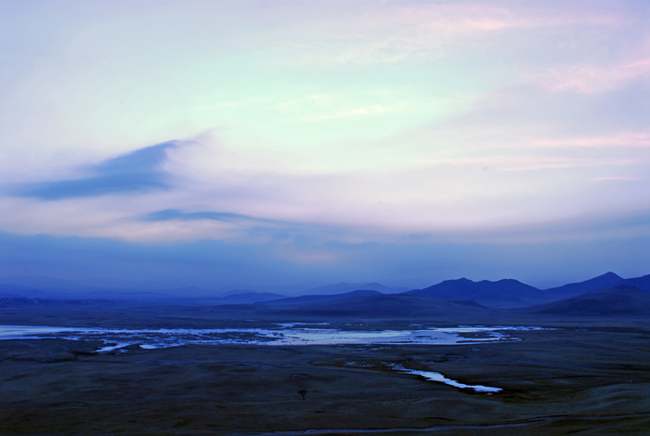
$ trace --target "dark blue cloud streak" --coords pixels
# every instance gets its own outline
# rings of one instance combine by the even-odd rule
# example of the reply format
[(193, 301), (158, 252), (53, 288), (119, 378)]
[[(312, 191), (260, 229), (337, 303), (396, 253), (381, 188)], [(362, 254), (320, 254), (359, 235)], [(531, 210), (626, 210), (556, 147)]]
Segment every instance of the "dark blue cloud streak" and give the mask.
[(208, 220), (240, 224), (245, 227), (248, 235), (252, 237), (264, 237), (276, 241), (290, 241), (304, 245), (314, 244), (318, 245), (324, 239), (335, 240), (348, 232), (343, 228), (311, 223), (301, 223), (286, 221), (261, 218), (247, 215), (227, 212), (204, 211), (194, 212), (185, 212), (175, 209), (166, 209), (143, 215), (139, 219), (143, 221), (189, 221)]
[(278, 221), (263, 219), (240, 214), (225, 212), (204, 211), (187, 213), (174, 209), (168, 209), (150, 213), (141, 217), (142, 220), (147, 221), (162, 221), (179, 220), (183, 221), (204, 220), (209, 220), (229, 222), (246, 221), (252, 221), (262, 223), (279, 223)]
[(160, 169), (160, 164), (166, 159), (167, 151), (177, 145), (174, 140), (137, 150), (133, 152), (110, 160), (90, 168), (91, 176), (85, 178), (34, 183), (23, 185), (14, 191), (14, 195), (24, 197), (31, 197), (43, 200), (60, 200), (68, 198), (91, 197), (113, 194), (121, 194), (138, 193), (170, 189), (169, 176)]

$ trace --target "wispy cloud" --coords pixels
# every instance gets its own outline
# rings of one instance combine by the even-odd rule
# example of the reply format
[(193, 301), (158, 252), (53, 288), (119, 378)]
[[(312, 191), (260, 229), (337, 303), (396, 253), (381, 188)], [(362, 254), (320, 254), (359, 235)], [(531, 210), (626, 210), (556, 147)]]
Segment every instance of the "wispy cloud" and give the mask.
[(545, 88), (553, 92), (576, 92), (586, 94), (605, 92), (624, 86), (630, 82), (642, 80), (646, 82), (650, 77), (650, 56), (639, 59), (608, 66), (584, 65), (574, 65), (545, 71), (533, 74), (525, 80)]
[(248, 221), (269, 223), (274, 221), (261, 219), (239, 214), (224, 212), (200, 211), (202, 212), (182, 212), (176, 209), (167, 209), (149, 213), (141, 217), (142, 220), (147, 221), (167, 221), (176, 220), (185, 221), (206, 220), (223, 221), (227, 222), (238, 221)]
[(432, 159), (425, 162), (435, 166), (479, 166), (486, 171), (511, 171), (515, 172), (534, 171), (553, 169), (566, 169), (592, 167), (619, 167), (628, 165), (632, 165), (637, 162), (633, 159), (613, 159), (610, 157), (594, 157), (592, 158), (560, 156), (553, 157), (536, 155), (520, 156), (505, 155), (503, 156), (480, 158), (465, 158), (461, 157), (449, 159)]
[[(377, 271), (370, 260), (343, 265), (359, 253), (371, 260), (372, 247), (386, 246), (383, 269), (397, 264), (404, 275), (409, 263), (424, 263), (408, 249), (434, 256), (425, 269), (445, 262), (447, 244), (547, 242), (645, 237), (648, 225), (624, 220), (650, 205), (650, 134), (648, 130), (650, 53), (647, 1), (595, 0), (528, 2), (505, 0), (418, 1), (341, 1), (237, 2), (198, 0), (191, 2), (93, 2), (75, 1), (43, 7), (15, 1), (0, 36), (13, 44), (0, 46), (0, 59), (11, 59), (0, 73), (0, 209), (0, 231), (23, 235), (116, 239), (137, 245), (180, 246), (187, 243), (226, 247), (244, 263), (266, 265), (267, 257), (309, 268), (314, 265), (342, 266), (338, 271)], [(163, 142), (170, 138), (190, 138), (211, 131), (196, 140)], [(471, 249), (454, 261), (462, 264)], [(549, 250), (548, 265), (557, 264)], [(627, 263), (641, 262), (630, 254)]]
[(406, 102), (394, 105), (373, 105), (346, 109), (320, 115), (304, 117), (302, 118), (306, 120), (327, 120), (345, 118), (369, 115), (386, 114), (393, 112), (393, 113), (404, 109)]
[(571, 137), (559, 139), (543, 139), (531, 141), (531, 145), (537, 147), (574, 147), (595, 148), (618, 147), (650, 147), (650, 133), (646, 132), (626, 132), (615, 134), (591, 137)]
[(634, 182), (641, 181), (645, 180), (645, 179), (641, 177), (627, 176), (612, 176), (608, 177), (597, 177), (592, 179), (592, 180), (597, 181), (630, 181)]
[[(519, 5), (515, 7), (508, 2), (460, 1), (452, 3), (430, 2), (400, 2), (376, 4), (366, 3), (362, 8), (354, 6), (348, 9), (347, 14), (337, 14), (334, 18), (325, 12), (323, 22), (315, 24), (309, 21), (310, 33), (300, 25), (278, 35), (279, 39), (285, 38), (293, 41), (285, 46), (284, 51), (300, 53), (299, 57), (303, 62), (326, 64), (358, 64), (395, 63), (407, 60), (422, 60), (454, 55), (454, 49), (491, 38), (501, 38), (504, 32), (530, 32), (545, 28), (552, 32), (561, 32), (564, 27), (579, 25), (600, 26), (615, 26), (620, 24), (621, 18), (618, 14), (601, 10), (598, 4), (591, 8), (581, 7), (579, 11), (570, 5), (561, 8), (546, 7), (542, 4)], [(309, 33), (311, 37), (304, 41), (294, 37), (294, 32)]]
[(168, 175), (159, 167), (166, 157), (167, 150), (176, 146), (176, 142), (172, 141), (144, 148), (91, 167), (87, 171), (90, 175), (84, 178), (26, 184), (15, 188), (14, 194), (23, 197), (32, 197), (44, 200), (59, 200), (78, 197), (91, 197), (112, 194), (124, 194), (148, 192), (170, 188)]

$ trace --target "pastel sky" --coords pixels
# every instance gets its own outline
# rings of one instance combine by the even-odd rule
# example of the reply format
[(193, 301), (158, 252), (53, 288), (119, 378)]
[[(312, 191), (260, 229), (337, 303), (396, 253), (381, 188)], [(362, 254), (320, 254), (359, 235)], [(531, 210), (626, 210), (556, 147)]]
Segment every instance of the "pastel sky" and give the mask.
[(388, 285), (418, 287), (461, 276), (477, 280), (510, 277), (543, 287), (581, 280), (612, 270), (628, 278), (650, 273), (650, 3), (644, 0), (480, 1), (143, 1), (0, 1), (0, 276), (47, 275), (64, 278), (129, 279), (226, 288), (379, 281)]

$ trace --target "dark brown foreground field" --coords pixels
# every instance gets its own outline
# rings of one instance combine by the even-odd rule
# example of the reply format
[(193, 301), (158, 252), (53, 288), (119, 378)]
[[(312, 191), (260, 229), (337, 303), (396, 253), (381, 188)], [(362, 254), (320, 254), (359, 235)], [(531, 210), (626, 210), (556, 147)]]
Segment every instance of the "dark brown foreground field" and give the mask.
[[(363, 434), (400, 435), (650, 435), (650, 328), (645, 322), (556, 322), (558, 329), (513, 333), (522, 341), (444, 346), (320, 346), (284, 347), (239, 345), (189, 346), (152, 350), (133, 348), (128, 352), (114, 355), (83, 354), (100, 343), (53, 340), (20, 340), (0, 341), (0, 434), (88, 434), (289, 435), (307, 434), (328, 435)], [(399, 363), (408, 368), (436, 371), (466, 384), (499, 387), (504, 391), (490, 395), (456, 388), (388, 369), (387, 363)]]

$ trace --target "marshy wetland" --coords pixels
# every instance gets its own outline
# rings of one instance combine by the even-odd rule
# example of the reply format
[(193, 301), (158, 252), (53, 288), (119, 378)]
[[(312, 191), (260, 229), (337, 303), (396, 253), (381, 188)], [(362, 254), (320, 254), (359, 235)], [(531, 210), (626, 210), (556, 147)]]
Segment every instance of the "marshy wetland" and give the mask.
[[(171, 308), (103, 308), (95, 313), (51, 306), (19, 311), (4, 309), (4, 340), (0, 340), (0, 434), (79, 434), (298, 435), (302, 434), (339, 435), (351, 434), (478, 435), (645, 434), (650, 425), (650, 327), (644, 320), (532, 320), (477, 327), (440, 319), (419, 320), (418, 324), (392, 319), (370, 319), (345, 322), (258, 320), (213, 315), (210, 319), (197, 308), (177, 329), (179, 318), (168, 319)], [(249, 333), (245, 341), (204, 342), (188, 339), (192, 329), (202, 329), (201, 334)], [(41, 325), (40, 330), (10, 334), (11, 325)], [(344, 341), (313, 341), (313, 334), (343, 335)], [(182, 342), (145, 342), (146, 332), (152, 337), (186, 338)], [(299, 336), (300, 331), (314, 342), (298, 345), (282, 341)], [(440, 343), (417, 343), (418, 339), (441, 337)], [(46, 326), (58, 326), (58, 333), (41, 329)], [(411, 338), (390, 343), (399, 334)], [(430, 380), (434, 373), (445, 379)]]

